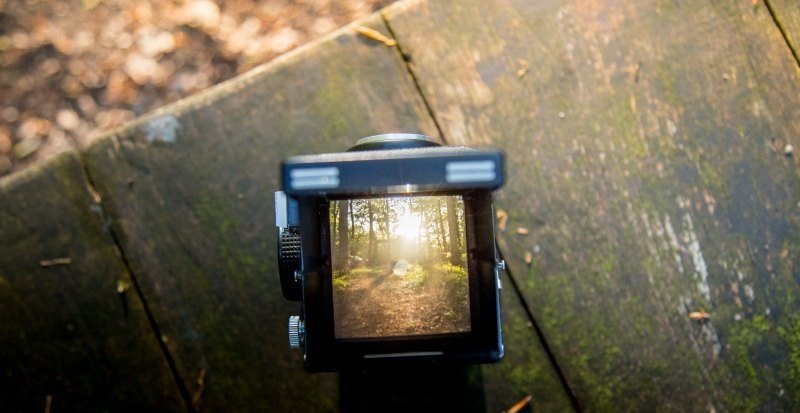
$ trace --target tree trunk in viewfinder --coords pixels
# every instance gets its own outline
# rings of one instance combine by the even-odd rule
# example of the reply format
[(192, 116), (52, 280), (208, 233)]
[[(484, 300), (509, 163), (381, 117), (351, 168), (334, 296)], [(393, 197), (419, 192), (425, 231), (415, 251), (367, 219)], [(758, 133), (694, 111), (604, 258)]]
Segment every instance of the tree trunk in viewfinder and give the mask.
[(338, 237), (339, 245), (334, 258), (336, 263), (335, 267), (345, 270), (349, 269), (349, 246), (348, 225), (349, 205), (349, 201), (339, 201), (338, 231)]
[(460, 232), (458, 222), (455, 199), (451, 196), (446, 197), (450, 245), (450, 263), (454, 265), (460, 265), (461, 258), (460, 239)]
[(437, 199), (436, 209), (435, 207), (437, 217), (436, 219), (438, 226), (439, 244), (441, 257), (445, 255), (448, 249), (445, 231), (444, 226), (444, 219), (441, 212), (441, 201)]
[(374, 227), (374, 222), (373, 201), (369, 199), (368, 204), (369, 233), (368, 246), (368, 260), (371, 266), (375, 264), (377, 258), (376, 255), (376, 237)]

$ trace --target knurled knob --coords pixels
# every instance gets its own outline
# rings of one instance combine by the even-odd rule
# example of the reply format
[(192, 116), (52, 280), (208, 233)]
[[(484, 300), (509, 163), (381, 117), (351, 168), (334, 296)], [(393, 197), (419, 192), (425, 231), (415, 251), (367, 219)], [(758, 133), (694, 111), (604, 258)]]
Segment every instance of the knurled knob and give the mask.
[(289, 342), (290, 348), (295, 349), (301, 348), (302, 343), (304, 339), (304, 323), (299, 316), (289, 316), (288, 327)]
[(299, 232), (293, 228), (280, 230), (280, 235), (278, 247), (278, 253), (279, 273), (281, 282), (281, 286), (284, 297), (290, 300), (297, 301), (302, 301), (302, 286), (301, 277), (296, 276), (302, 268), (301, 241)]

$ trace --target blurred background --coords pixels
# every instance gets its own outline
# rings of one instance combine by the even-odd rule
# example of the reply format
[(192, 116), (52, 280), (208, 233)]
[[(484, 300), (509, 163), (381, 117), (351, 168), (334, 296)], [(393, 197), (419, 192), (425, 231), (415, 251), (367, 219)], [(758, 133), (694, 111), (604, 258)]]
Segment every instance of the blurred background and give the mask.
[(146, 112), (219, 83), (388, 5), (393, 0), (224, 0), (215, 2), (208, 0), (151, 0), (147, 1), (105, 0), (0, 0), (0, 176), (25, 168), (35, 162), (71, 148), (83, 148), (104, 131), (121, 125)]

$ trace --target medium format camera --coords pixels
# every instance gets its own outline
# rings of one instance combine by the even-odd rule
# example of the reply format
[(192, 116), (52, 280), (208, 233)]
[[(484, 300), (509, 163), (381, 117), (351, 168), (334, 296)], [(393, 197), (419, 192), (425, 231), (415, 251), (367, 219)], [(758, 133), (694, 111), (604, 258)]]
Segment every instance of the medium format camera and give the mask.
[(289, 346), (302, 350), (307, 371), (336, 371), (348, 368), (416, 363), (491, 363), (503, 358), (499, 295), (502, 264), (496, 252), (492, 192), (504, 183), (504, 158), (501, 151), (442, 146), (423, 135), (389, 134), (360, 139), (348, 152), (291, 157), (282, 163), (283, 190), (275, 193), (276, 221), (279, 231), (279, 268), (282, 291), (286, 299), (303, 302), (301, 315), (289, 317)]

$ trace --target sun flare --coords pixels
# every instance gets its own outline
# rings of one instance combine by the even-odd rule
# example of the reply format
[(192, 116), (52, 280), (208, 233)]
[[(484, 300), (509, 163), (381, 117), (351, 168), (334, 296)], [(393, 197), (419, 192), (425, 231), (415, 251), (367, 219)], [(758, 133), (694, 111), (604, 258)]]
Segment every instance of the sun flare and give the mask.
[(421, 217), (416, 214), (407, 213), (399, 217), (398, 221), (397, 234), (402, 238), (409, 240), (413, 240), (419, 237), (421, 222)]

